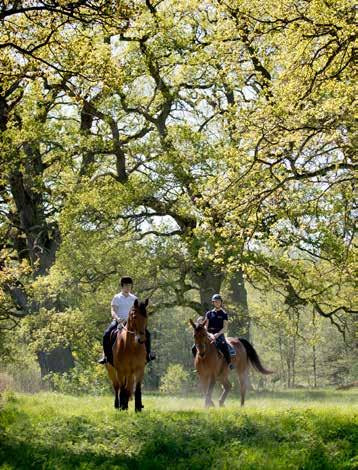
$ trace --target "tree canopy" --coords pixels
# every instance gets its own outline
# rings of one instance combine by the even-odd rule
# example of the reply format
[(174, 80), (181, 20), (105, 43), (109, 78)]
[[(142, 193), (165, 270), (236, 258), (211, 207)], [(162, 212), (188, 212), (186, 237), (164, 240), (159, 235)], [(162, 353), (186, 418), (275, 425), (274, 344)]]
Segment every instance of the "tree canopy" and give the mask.
[[(61, 1), (29, 2), (3, 2), (0, 11), (0, 59), (1, 201), (0, 224), (1, 258), (1, 328), (11, 328), (18, 320), (44, 307), (43, 290), (49, 281), (56, 291), (50, 307), (61, 311), (70, 305), (84, 309), (87, 292), (103, 292), (97, 302), (109, 301), (104, 292), (121, 272), (135, 272), (140, 290), (151, 294), (164, 306), (177, 305), (201, 312), (213, 293), (226, 286), (237, 290), (238, 327), (248, 329), (245, 283), (265, 291), (274, 290), (289, 310), (312, 305), (316, 313), (330, 320), (344, 334), (354, 314), (354, 210), (356, 132), (353, 109), (356, 92), (354, 61), (356, 45), (355, 8), (348, 0), (274, 1), (204, 1)], [(74, 302), (74, 291), (84, 303)]]

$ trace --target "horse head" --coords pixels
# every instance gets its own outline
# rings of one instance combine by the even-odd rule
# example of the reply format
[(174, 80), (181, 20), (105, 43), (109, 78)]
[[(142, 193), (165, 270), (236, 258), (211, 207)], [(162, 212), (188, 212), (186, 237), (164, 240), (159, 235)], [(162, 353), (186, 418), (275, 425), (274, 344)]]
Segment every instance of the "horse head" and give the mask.
[(195, 345), (198, 351), (201, 358), (205, 357), (207, 347), (209, 338), (208, 339), (207, 328), (208, 320), (206, 319), (199, 319), (195, 324), (190, 318), (190, 323), (192, 326), (194, 331), (193, 332), (194, 337)]
[(128, 317), (127, 330), (135, 334), (135, 340), (141, 344), (145, 343), (146, 335), (145, 331), (147, 324), (148, 317), (146, 308), (148, 304), (148, 299), (145, 300), (145, 302), (140, 302), (136, 299), (130, 312)]

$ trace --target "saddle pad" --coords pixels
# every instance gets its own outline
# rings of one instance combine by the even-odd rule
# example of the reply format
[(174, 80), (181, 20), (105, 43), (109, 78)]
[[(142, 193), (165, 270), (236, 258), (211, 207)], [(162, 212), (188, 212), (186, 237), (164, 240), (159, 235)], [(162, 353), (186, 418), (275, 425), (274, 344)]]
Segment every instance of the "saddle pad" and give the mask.
[(236, 349), (228, 342), (227, 342), (230, 354), (230, 356), (236, 356)]
[(110, 335), (110, 343), (113, 348), (113, 346), (116, 340), (117, 335), (119, 330), (117, 328), (113, 330)]
[(110, 343), (112, 347), (113, 347), (117, 337), (118, 333), (120, 333), (123, 328), (123, 325), (118, 325), (116, 328), (111, 331), (110, 338)]

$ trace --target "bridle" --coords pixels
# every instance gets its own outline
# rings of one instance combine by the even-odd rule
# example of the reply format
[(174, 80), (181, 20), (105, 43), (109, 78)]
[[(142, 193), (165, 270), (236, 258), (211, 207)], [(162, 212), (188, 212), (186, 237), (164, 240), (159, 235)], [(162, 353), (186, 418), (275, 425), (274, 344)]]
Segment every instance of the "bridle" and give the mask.
[[(140, 338), (145, 337), (145, 331), (137, 331), (136, 328), (133, 328), (133, 331), (128, 329), (128, 324), (131, 319), (131, 323), (136, 324), (135, 319), (131, 316), (136, 313), (137, 313), (135, 309), (135, 308), (132, 307), (128, 317), (128, 321), (126, 325), (122, 328), (127, 331), (128, 334), (131, 334), (135, 336), (135, 340), (140, 344), (144, 344), (145, 343), (145, 339), (143, 340)], [(138, 314), (140, 314), (139, 311)]]
[[(203, 325), (202, 329), (204, 329), (205, 333), (205, 334), (204, 342), (199, 344), (200, 343), (195, 342), (195, 345), (199, 353), (200, 358), (204, 358), (206, 353), (207, 347), (208, 342), (210, 342), (210, 339), (208, 335), (205, 327)], [(194, 335), (194, 339), (196, 339), (195, 336), (195, 332)], [(204, 338), (204, 335), (202, 335), (203, 336)]]

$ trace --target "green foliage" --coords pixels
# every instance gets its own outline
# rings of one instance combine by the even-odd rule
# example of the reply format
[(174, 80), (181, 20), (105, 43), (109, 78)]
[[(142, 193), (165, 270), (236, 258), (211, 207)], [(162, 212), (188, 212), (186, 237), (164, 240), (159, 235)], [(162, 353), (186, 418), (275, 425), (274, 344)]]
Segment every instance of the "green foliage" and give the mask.
[(185, 370), (181, 364), (171, 364), (168, 368), (164, 376), (161, 377), (160, 391), (165, 394), (173, 395), (187, 392), (189, 384), (188, 380), (189, 378), (189, 373)]
[(52, 373), (46, 375), (45, 382), (49, 384), (52, 390), (60, 393), (78, 396), (79, 395), (100, 395), (108, 392), (110, 388), (107, 378), (107, 373), (105, 369), (97, 365), (90, 367), (84, 368), (78, 365), (69, 371), (62, 374)]
[[(1, 166), (0, 271), (0, 352), (5, 359), (15, 356), (11, 331), (25, 316), (34, 313), (14, 334), (34, 351), (49, 350), (55, 345), (70, 346), (80, 367), (89, 366), (100, 352), (101, 335), (109, 318), (109, 306), (121, 274), (130, 274), (136, 279), (135, 291), (141, 296), (150, 296), (155, 308), (153, 344), (164, 360), (151, 365), (146, 380), (155, 386), (171, 362), (190, 367), (190, 336), (184, 326), (190, 311), (199, 313), (208, 290), (221, 288), (219, 281), (238, 270), (246, 272), (246, 283), (276, 294), (277, 312), (266, 315), (264, 298), (252, 316), (254, 325), (271, 334), (268, 342), (283, 339), (279, 361), (277, 350), (267, 357), (281, 363), (293, 358), (291, 346), (299, 336), (321, 349), (330, 336), (318, 322), (315, 339), (297, 318), (310, 316), (310, 306), (323, 318), (331, 321), (349, 341), (349, 353), (335, 380), (345, 380), (354, 375), (349, 366), (354, 340), (349, 332), (355, 311), (353, 282), (356, 257), (354, 238), (354, 161), (356, 142), (354, 127), (355, 74), (353, 65), (355, 53), (354, 9), (348, 0), (280, 1), (241, 0), (237, 3), (190, 0), (151, 2), (60, 2), (55, 10), (46, 4), (34, 8), (26, 1), (22, 11), (1, 6), (0, 59), (3, 80), (0, 89), (0, 160)], [(339, 346), (331, 363), (342, 361), (343, 349)], [(171, 322), (166, 312), (177, 306)], [(301, 354), (301, 364), (311, 358)]]
[(71, 347), (74, 358), (78, 363), (83, 365), (95, 360), (96, 355), (98, 355), (100, 348), (96, 343), (100, 338), (95, 321), (89, 314), (78, 309), (70, 309), (60, 312), (53, 309), (49, 310), (41, 309), (37, 315), (33, 315), (26, 318), (23, 323), (20, 337), (28, 342), (32, 352), (36, 353), (40, 351), (50, 351), (57, 347)]
[(26, 343), (17, 336), (12, 336), (12, 343), (9, 347), (11, 352), (7, 361), (2, 361), (0, 369), (0, 390), (7, 389), (19, 392), (34, 393), (48, 389), (47, 385), (41, 380), (40, 370), (36, 356), (30, 349)]
[(249, 470), (258, 469), (321, 469), (334, 470), (353, 469), (356, 463), (357, 423), (356, 392), (339, 393), (318, 391), (313, 393), (296, 392), (250, 396), (247, 407), (241, 409), (237, 400), (230, 400), (226, 409), (204, 411), (201, 399), (173, 397), (144, 397), (145, 408), (140, 416), (133, 412), (121, 413), (113, 409), (112, 397), (71, 397), (58, 394), (12, 395), (3, 397), (0, 418), (0, 458), (2, 468), (21, 469), (42, 466), (61, 469), (81, 468), (156, 469), (175, 469), (228, 468)]
[(273, 389), (281, 386), (316, 386), (339, 385), (343, 383), (350, 383), (358, 379), (355, 362), (356, 349), (354, 339), (354, 320), (349, 321), (347, 337), (344, 339), (336, 327), (315, 313), (312, 307), (298, 307), (294, 309), (287, 305), (282, 297), (275, 292), (269, 291), (263, 292), (250, 288), (248, 293), (251, 323), (251, 339), (264, 363), (268, 364), (276, 373), (272, 376), (263, 377), (257, 374), (251, 374), (252, 380), (256, 386)]

